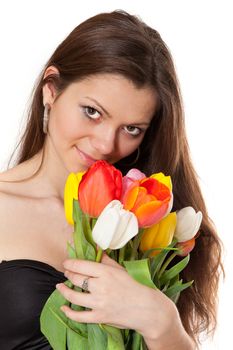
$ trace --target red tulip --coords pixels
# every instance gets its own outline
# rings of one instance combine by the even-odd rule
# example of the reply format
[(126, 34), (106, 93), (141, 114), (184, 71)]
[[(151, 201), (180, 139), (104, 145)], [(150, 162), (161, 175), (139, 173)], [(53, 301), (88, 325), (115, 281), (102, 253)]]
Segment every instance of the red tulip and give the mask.
[(83, 176), (81, 181), (79, 185), (78, 194), (78, 198), (82, 211), (92, 217), (98, 217), (108, 203), (115, 199), (119, 200), (121, 196), (122, 190), (122, 175), (120, 171), (110, 164), (103, 160), (99, 160), (94, 163)]

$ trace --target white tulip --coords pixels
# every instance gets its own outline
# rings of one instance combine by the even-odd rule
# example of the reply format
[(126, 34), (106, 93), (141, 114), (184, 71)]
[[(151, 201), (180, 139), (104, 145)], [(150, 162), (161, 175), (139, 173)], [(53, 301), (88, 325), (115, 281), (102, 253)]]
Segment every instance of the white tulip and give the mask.
[(123, 204), (118, 200), (113, 200), (107, 205), (101, 213), (97, 220), (92, 232), (92, 236), (94, 241), (104, 250), (108, 248), (113, 249), (117, 249), (121, 248), (132, 238), (138, 233), (138, 221), (135, 215), (131, 212), (123, 209)]
[(193, 208), (189, 206), (182, 209), (177, 212), (177, 223), (174, 235), (178, 242), (183, 242), (187, 241), (191, 239), (195, 236), (199, 229), (201, 224), (202, 218), (202, 213), (198, 210), (197, 214)]

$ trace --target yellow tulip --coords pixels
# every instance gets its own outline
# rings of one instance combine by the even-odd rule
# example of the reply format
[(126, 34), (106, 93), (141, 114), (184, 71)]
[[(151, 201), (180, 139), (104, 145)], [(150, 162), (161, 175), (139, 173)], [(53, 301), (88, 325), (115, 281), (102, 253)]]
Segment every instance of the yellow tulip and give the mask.
[[(163, 219), (158, 223), (150, 227), (145, 229), (142, 236), (140, 244), (140, 249), (141, 251), (145, 251), (154, 248), (164, 248), (168, 246), (171, 242), (173, 238), (175, 230), (177, 218), (176, 219), (176, 214), (177, 213), (173, 212), (169, 214)], [(150, 255), (150, 257), (154, 256), (160, 253), (162, 251), (158, 249), (158, 250), (153, 251)]]
[(85, 172), (79, 172), (81, 173), (73, 174), (75, 173), (70, 173), (66, 181), (64, 192), (64, 203), (65, 215), (66, 219), (69, 224), (74, 225), (73, 216), (73, 199), (78, 199), (78, 187), (84, 173)]

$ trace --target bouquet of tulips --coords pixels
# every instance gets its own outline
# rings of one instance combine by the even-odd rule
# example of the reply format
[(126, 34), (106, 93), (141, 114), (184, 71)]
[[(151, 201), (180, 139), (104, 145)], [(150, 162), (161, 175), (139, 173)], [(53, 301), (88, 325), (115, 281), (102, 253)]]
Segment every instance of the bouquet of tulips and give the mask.
[[(171, 212), (173, 203), (172, 183), (170, 176), (166, 176), (162, 173), (157, 173), (147, 177), (137, 169), (131, 169), (124, 178), (120, 171), (105, 161), (96, 161), (85, 173), (70, 174), (67, 179), (64, 194), (64, 205), (66, 218), (69, 223), (74, 226), (73, 243), (67, 244), (69, 257), (100, 262), (103, 251), (124, 267), (131, 276), (140, 283), (152, 288), (160, 290), (176, 303), (182, 290), (190, 286), (194, 281), (182, 281), (179, 276), (181, 271), (186, 267), (189, 261), (189, 253), (194, 247), (196, 238), (202, 219), (202, 212), (197, 212), (191, 207), (184, 208), (177, 212)], [(144, 348), (142, 336), (133, 330), (118, 328), (102, 324), (89, 324), (79, 323), (68, 319), (60, 309), (61, 305), (68, 305), (75, 310), (84, 310), (85, 308), (68, 302), (56, 289), (48, 299), (42, 311), (41, 318), (41, 330), (55, 350), (76, 349), (121, 350), (126, 349), (139, 350)], [(66, 285), (80, 292), (84, 291), (67, 280)], [(179, 262), (171, 265), (172, 259), (177, 255), (181, 257)]]

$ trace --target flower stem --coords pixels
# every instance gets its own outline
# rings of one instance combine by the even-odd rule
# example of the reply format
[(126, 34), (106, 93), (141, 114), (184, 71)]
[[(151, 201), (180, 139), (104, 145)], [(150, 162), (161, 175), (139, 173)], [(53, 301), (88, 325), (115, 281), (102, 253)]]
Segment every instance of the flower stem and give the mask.
[(175, 252), (170, 255), (170, 256), (165, 262), (162, 266), (159, 272), (158, 278), (159, 276), (159, 279), (167, 267), (173, 259), (177, 254), (176, 252)]
[(125, 253), (126, 245), (122, 247), (119, 251), (119, 263), (122, 265), (123, 260), (124, 262)]
[(133, 341), (132, 348), (135, 349), (140, 349), (141, 347), (141, 342), (142, 338), (141, 334), (137, 333), (139, 332), (134, 331), (133, 336)]
[(103, 251), (100, 247), (97, 252), (96, 261), (96, 262), (100, 262), (102, 257)]
[(137, 251), (140, 244), (141, 238), (144, 231), (143, 229), (139, 229), (139, 230), (138, 234), (134, 237), (133, 242), (133, 247), (131, 253), (130, 260), (135, 260), (135, 257), (137, 260)]

